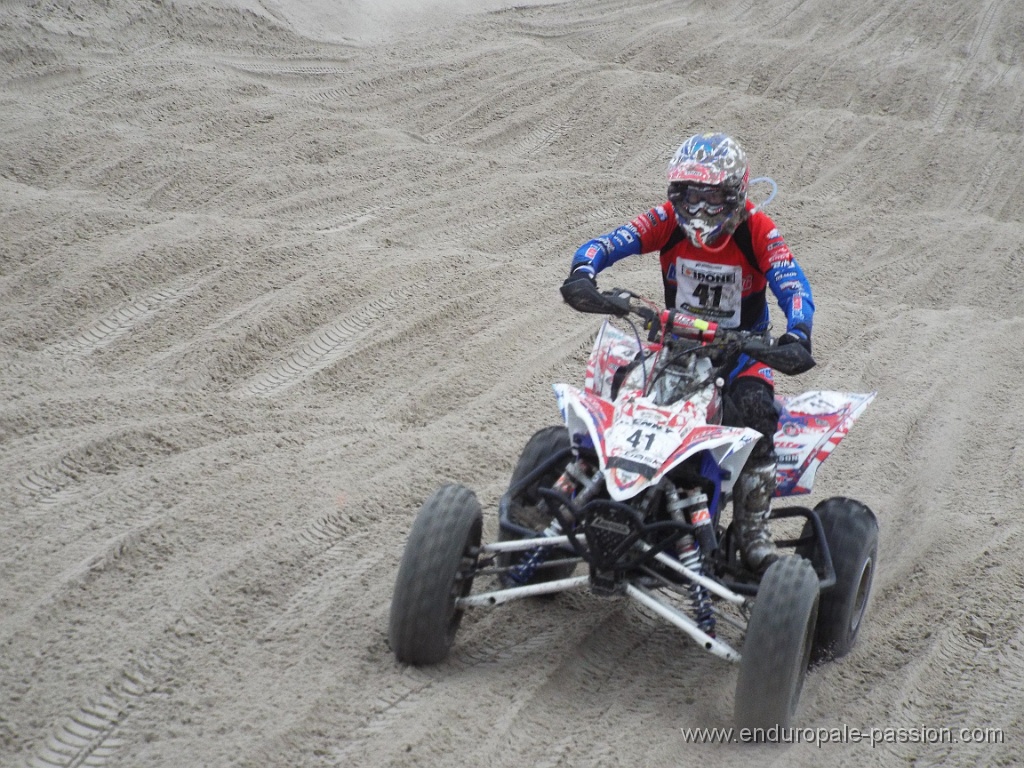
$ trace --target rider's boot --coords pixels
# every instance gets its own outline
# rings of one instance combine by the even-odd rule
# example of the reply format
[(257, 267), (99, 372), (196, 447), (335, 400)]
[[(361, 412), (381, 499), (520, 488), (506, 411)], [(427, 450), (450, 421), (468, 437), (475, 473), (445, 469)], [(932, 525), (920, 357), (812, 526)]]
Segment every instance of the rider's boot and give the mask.
[(776, 489), (777, 460), (773, 456), (768, 458), (752, 458), (744, 468), (737, 480), (733, 492), (734, 519), (744, 562), (754, 572), (762, 572), (782, 556), (771, 536), (768, 523), (771, 499)]

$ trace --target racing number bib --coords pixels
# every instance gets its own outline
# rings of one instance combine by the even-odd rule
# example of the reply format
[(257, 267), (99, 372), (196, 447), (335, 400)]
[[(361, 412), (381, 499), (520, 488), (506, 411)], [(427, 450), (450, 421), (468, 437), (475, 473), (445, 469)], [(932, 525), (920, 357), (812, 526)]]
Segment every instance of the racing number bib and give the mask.
[(677, 288), (677, 308), (704, 319), (713, 321), (726, 328), (739, 327), (741, 316), (742, 284), (742, 271), (741, 266), (714, 264), (679, 258), (676, 264)]

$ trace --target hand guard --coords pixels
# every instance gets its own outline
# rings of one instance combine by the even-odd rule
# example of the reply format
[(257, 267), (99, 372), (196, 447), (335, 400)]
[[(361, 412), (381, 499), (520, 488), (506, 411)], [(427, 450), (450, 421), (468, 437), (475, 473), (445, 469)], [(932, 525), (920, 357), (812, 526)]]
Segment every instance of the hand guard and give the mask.
[(596, 277), (588, 270), (582, 268), (571, 273), (563, 283), (563, 287), (568, 286), (581, 280), (586, 280), (596, 287)]
[(798, 326), (783, 334), (777, 339), (776, 346), (783, 346), (788, 344), (797, 343), (801, 344), (809, 353), (812, 352), (812, 348), (809, 331), (804, 326)]
[(578, 311), (587, 313), (606, 314), (613, 314), (621, 317), (628, 315), (631, 309), (629, 300), (625, 297), (602, 294), (598, 291), (595, 278), (588, 270), (577, 270), (566, 279), (561, 286), (560, 291), (566, 303)]

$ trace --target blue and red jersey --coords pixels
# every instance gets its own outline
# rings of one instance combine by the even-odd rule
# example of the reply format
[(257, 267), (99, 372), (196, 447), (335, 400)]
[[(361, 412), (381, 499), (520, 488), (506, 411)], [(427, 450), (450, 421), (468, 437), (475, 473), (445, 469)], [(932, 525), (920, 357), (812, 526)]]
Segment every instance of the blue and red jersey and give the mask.
[(659, 251), (667, 306), (674, 306), (692, 315), (717, 322), (722, 327), (756, 331), (766, 331), (770, 321), (765, 289), (770, 287), (787, 319), (786, 330), (810, 338), (814, 309), (810, 285), (772, 219), (763, 212), (753, 212), (753, 203), (747, 202), (748, 217), (722, 246), (699, 248), (691, 243), (678, 226), (672, 203), (668, 201), (651, 209), (607, 234), (584, 243), (574, 255), (571, 271), (585, 270), (595, 275), (625, 257)]

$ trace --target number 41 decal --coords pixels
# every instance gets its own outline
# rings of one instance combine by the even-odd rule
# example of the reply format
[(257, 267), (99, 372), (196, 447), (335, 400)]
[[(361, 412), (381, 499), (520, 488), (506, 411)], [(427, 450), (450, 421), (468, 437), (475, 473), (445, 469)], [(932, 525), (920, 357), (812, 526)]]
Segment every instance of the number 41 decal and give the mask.
[(634, 449), (640, 450), (639, 445), (642, 440), (646, 439), (646, 447), (642, 450), (650, 450), (656, 437), (656, 433), (651, 432), (645, 433), (641, 430), (637, 430), (625, 440), (632, 445)]
[(711, 287), (702, 283), (693, 291), (693, 295), (698, 301), (703, 308), (711, 307), (716, 309), (720, 307), (723, 291), (723, 287), (719, 285)]

